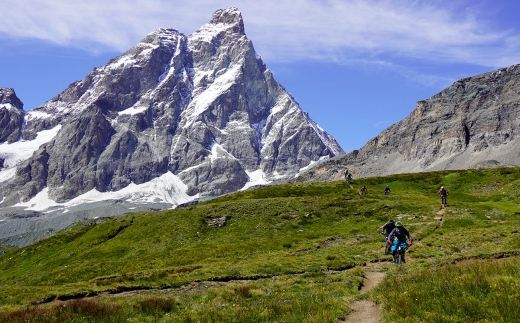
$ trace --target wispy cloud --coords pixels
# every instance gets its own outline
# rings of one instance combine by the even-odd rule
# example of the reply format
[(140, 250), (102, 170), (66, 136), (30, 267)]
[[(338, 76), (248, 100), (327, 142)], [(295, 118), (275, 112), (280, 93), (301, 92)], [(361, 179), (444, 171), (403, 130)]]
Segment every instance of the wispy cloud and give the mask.
[[(493, 67), (504, 66), (519, 62), (520, 37), (513, 31), (493, 29), (486, 21), (479, 20), (476, 10), (464, 10), (462, 5), (469, 3), (463, 0), (430, 2), (414, 0), (320, 0), (267, 0), (263, 1), (241, 0), (240, 5), (248, 35), (253, 41), (260, 55), (272, 62), (292, 61), (296, 59), (333, 61), (342, 64), (354, 63), (362, 59), (383, 64), (391, 57), (418, 59), (436, 62), (460, 62)], [(126, 50), (146, 35), (159, 27), (171, 27), (188, 34), (207, 21), (216, 9), (234, 5), (228, 0), (180, 0), (176, 1), (160, 0), (100, 0), (80, 1), (58, 0), (4, 0), (0, 14), (0, 38), (8, 39), (31, 38), (93, 51)]]
[(392, 122), (389, 120), (387, 121), (381, 121), (375, 124), (374, 127), (378, 127), (385, 124), (389, 124)]

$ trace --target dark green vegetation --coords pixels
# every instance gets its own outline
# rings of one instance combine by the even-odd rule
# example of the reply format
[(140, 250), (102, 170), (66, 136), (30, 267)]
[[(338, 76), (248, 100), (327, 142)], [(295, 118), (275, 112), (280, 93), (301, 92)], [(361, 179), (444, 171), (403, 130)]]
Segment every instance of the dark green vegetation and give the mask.
[[(0, 321), (13, 322), (155, 322), (335, 322), (349, 314), (348, 303), (360, 297), (357, 290), (368, 265), (381, 263), (388, 276), (384, 284), (369, 295), (383, 306), (385, 322), (513, 322), (518, 313), (513, 312), (520, 300), (517, 290), (520, 247), (520, 168), (499, 169), (409, 174), (358, 180), (352, 189), (343, 182), (287, 184), (240, 192), (183, 209), (125, 216), (100, 223), (81, 224), (22, 249), (6, 249), (0, 261)], [(393, 268), (383, 250), (384, 240), (378, 228), (390, 218), (402, 220), (416, 240), (408, 255), (408, 264)], [(441, 210), (437, 190), (441, 184), (449, 188), (448, 209)], [(224, 216), (228, 221), (223, 227), (211, 227), (208, 223)], [(356, 191), (362, 184), (367, 186), (369, 195), (361, 196)], [(389, 196), (383, 196), (383, 189), (388, 183), (393, 191)]]

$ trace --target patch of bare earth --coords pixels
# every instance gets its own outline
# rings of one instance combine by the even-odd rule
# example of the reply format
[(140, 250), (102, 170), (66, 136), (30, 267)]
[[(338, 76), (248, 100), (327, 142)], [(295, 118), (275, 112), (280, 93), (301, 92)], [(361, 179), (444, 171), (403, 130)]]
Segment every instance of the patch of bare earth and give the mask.
[[(381, 313), (382, 311), (380, 306), (369, 300), (362, 300), (353, 302), (349, 306), (352, 311), (346, 318), (342, 323), (376, 323), (380, 322), (381, 318)], [(376, 287), (379, 283), (383, 281), (386, 276), (386, 274), (379, 272), (367, 272), (360, 289), (360, 293), (363, 294), (371, 290)]]
[(356, 301), (350, 304), (352, 311), (343, 322), (348, 323), (379, 323), (381, 318), (381, 309), (379, 305), (377, 305), (371, 301), (367, 300), (362, 300), (360, 301)]

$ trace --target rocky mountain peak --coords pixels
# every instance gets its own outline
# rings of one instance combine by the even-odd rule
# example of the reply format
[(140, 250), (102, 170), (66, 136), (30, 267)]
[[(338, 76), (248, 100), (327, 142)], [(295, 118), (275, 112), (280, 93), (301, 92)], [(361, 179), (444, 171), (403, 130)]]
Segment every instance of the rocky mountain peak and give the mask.
[[(83, 196), (92, 196), (100, 202), (116, 193), (121, 202), (117, 207), (118, 212), (128, 212), (121, 204), (152, 203), (168, 208), (195, 199), (221, 195), (276, 181), (292, 178), (311, 163), (344, 153), (336, 141), (315, 123), (277, 81), (256, 53), (252, 43), (245, 34), (241, 13), (236, 7), (216, 11), (211, 20), (189, 36), (170, 28), (159, 28), (123, 54), (92, 70), (83, 80), (75, 82), (45, 104), (28, 112), (23, 132), (23, 141), (14, 146), (0, 145), (0, 158), (4, 158), (7, 168), (0, 176), (0, 208), (16, 205), (41, 205), (42, 198), (50, 205), (67, 208), (59, 217), (70, 217), (68, 205)], [(17, 153), (14, 147), (23, 145), (23, 154)], [(22, 129), (23, 119), (12, 129)], [(146, 187), (154, 187), (151, 193), (141, 191)], [(19, 133), (9, 140), (19, 140)]]
[(241, 34), (245, 34), (244, 25), (241, 13), (238, 8), (234, 7), (229, 7), (229, 8), (217, 10), (213, 15), (209, 23), (212, 24), (217, 25), (221, 24), (226, 25), (233, 27), (233, 32)]
[[(23, 109), (23, 103), (16, 95), (15, 91), (11, 88), (0, 88), (0, 143), (5, 142), (10, 143), (14, 142), (20, 138), (22, 129), (24, 122), (25, 113)], [(0, 166), (3, 165), (3, 159), (0, 155)]]
[(0, 108), (3, 107), (7, 107), (8, 104), (13, 107), (19, 110), (23, 111), (23, 105), (22, 101), (18, 98), (13, 88), (0, 88)]

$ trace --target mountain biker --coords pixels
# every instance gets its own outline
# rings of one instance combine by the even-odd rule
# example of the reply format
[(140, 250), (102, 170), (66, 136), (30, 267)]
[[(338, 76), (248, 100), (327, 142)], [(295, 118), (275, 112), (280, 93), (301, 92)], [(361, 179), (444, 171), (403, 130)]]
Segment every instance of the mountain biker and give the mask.
[(347, 176), (347, 182), (350, 186), (352, 178), (352, 174), (350, 173), (348, 173)]
[[(388, 244), (392, 244), (393, 263), (396, 263), (396, 251), (399, 244), (405, 251), (407, 247), (412, 245), (413, 241), (412, 237), (407, 230), (400, 221), (397, 221), (394, 228), (388, 236), (387, 241)], [(402, 261), (405, 262), (404, 253), (403, 254)], [(409, 241), (407, 244), (407, 237)]]
[(383, 233), (387, 239), (385, 240), (388, 240), (388, 238), (387, 238), (392, 231), (393, 231), (395, 227), (395, 223), (393, 219), (390, 219), (386, 224), (380, 227), (382, 235)]
[(444, 187), (445, 186), (441, 186), (438, 193), (441, 198), (441, 202), (442, 206), (446, 206), (447, 202), (447, 198), (448, 192)]
[(360, 190), (360, 194), (363, 195), (365, 195), (367, 192), (367, 188), (363, 185)]
[(389, 235), (393, 230), (395, 228), (395, 224), (393, 219), (390, 219), (388, 222), (379, 228), (381, 231), (381, 235), (382, 233), (385, 237), (385, 246), (384, 251), (385, 249), (385, 255), (389, 254), (391, 251), (391, 245), (387, 244), (386, 243), (387, 240)]
[(385, 185), (387, 186), (384, 188), (384, 195), (388, 195), (391, 191), (389, 187), (389, 185)]

